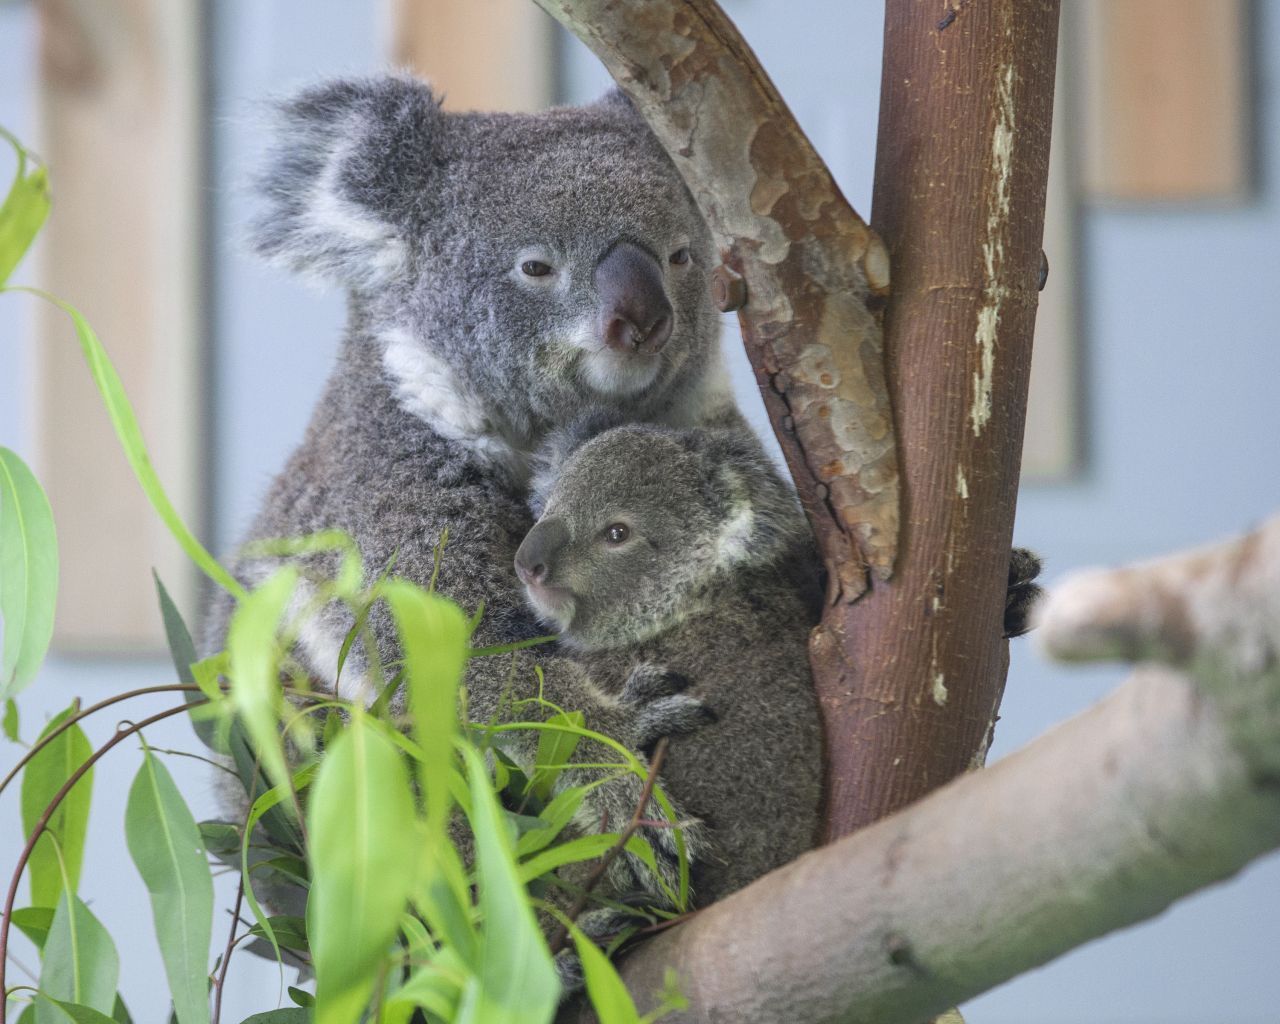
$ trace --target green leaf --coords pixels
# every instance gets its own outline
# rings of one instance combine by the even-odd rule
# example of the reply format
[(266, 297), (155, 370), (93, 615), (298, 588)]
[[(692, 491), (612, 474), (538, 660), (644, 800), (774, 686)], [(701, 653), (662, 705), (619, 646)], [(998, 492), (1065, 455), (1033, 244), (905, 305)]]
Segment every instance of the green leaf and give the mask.
[(10, 700), (31, 682), (45, 657), (52, 635), (58, 578), (58, 555), (55, 528), (50, 505), (38, 481), (22, 460), (8, 448), (0, 447), (0, 624), (4, 629), (0, 650), (0, 699)]
[(188, 557), (210, 578), (238, 599), (245, 595), (244, 587), (229, 574), (196, 539), (174, 508), (151, 463), (135, 414), (117, 374), (96, 334), (80, 312), (67, 303), (39, 289), (22, 288), (16, 289), (37, 295), (64, 311), (71, 319), (85, 359), (125, 454), (154, 510)]
[(516, 864), (512, 840), (478, 751), (469, 746), (461, 747), (470, 783), (472, 829), (475, 837), (479, 905), (483, 918), (481, 946), (475, 969), (478, 983), (465, 988), (458, 1016), (459, 1022), (481, 1022), (517, 1019), (533, 1024), (553, 1019), (561, 991), (551, 954), (539, 929)]
[(110, 935), (82, 901), (72, 894), (64, 893), (58, 903), (43, 951), (39, 989), (48, 999), (37, 1004), (36, 1017), (38, 1024), (50, 1024), (65, 1019), (57, 1005), (46, 1005), (61, 1001), (89, 1008), (103, 1015), (110, 1014), (114, 1004), (119, 974), (119, 960)]
[(143, 763), (131, 787), (126, 808), (125, 833), (130, 854), (150, 893), (154, 923), (179, 1024), (209, 1024), (207, 979), (213, 915), (213, 883), (199, 828), (165, 766), (144, 747)]
[(600, 949), (574, 924), (566, 922), (583, 968), (586, 991), (600, 1024), (641, 1024), (641, 1019), (633, 1000), (613, 965)]
[(382, 733), (380, 725), (358, 711), (321, 763), (309, 803), (309, 855), (312, 877), (307, 923), (317, 981), (315, 1017), (318, 1024), (354, 1024), (361, 1016), (398, 931), (398, 924), (416, 880), (417, 853), (414, 800), (408, 772), (394, 744)]
[(0, 286), (4, 283), (29, 249), (48, 215), (50, 207), (50, 197), (47, 173), (43, 166), (38, 166), (28, 174), (26, 164), (30, 153), (9, 133), (0, 128), (0, 135), (12, 145), (18, 157), (17, 171), (4, 202), (0, 207)]
[(534, 794), (541, 802), (550, 799), (554, 784), (571, 758), (581, 738), (580, 734), (568, 731), (559, 731), (553, 727), (564, 724), (579, 729), (585, 728), (585, 718), (581, 711), (554, 714), (545, 721), (550, 727), (539, 732), (532, 788)]
[[(67, 795), (49, 820), (47, 833), (38, 840), (28, 864), (32, 906), (56, 907), (63, 888), (63, 865), (71, 892), (76, 891), (81, 870), (92, 791), (92, 768), (80, 780)], [(79, 725), (72, 725), (57, 736), (29, 762), (23, 772), (21, 802), (24, 834), (29, 836), (58, 791), (92, 754), (92, 748)], [(76, 711), (75, 704), (50, 720), (40, 736), (44, 738)], [(54, 842), (54, 836), (61, 851), (61, 864)]]
[(312, 994), (294, 986), (289, 986), (287, 991), (290, 997), (298, 1007), (309, 1008), (315, 1006), (315, 998)]
[(133, 1019), (122, 997), (117, 993), (113, 1007), (111, 1018), (117, 1024), (134, 1024)]
[(519, 858), (523, 858), (544, 848), (556, 839), (572, 820), (585, 798), (589, 787), (585, 786), (577, 786), (562, 791), (544, 807), (538, 818), (545, 824), (543, 828), (527, 831), (518, 838), (516, 849), (516, 853)]
[(454, 746), (458, 731), (458, 688), (467, 662), (469, 629), (465, 615), (455, 603), (400, 580), (388, 581), (383, 592), (396, 620), (404, 657), (404, 666), (414, 734), (422, 750), (418, 779), (426, 800), (426, 819), (430, 832), (442, 831), (447, 821), (450, 803), (448, 789), (444, 782), (454, 770)]
[(19, 714), (16, 702), (8, 698), (4, 703), (3, 726), (3, 733), (8, 740), (15, 743), (20, 743), (19, 726)]
[(274, 785), (286, 781), (289, 773), (279, 729), (279, 721), (283, 699), (278, 673), (282, 653), (277, 631), (297, 587), (298, 571), (295, 566), (287, 566), (270, 577), (242, 600), (232, 616), (228, 630), (227, 647), (230, 663), (232, 701), (268, 778)]
[(618, 838), (616, 834), (605, 833), (584, 835), (537, 854), (521, 864), (519, 870), (520, 879), (525, 884), (564, 865), (595, 859), (603, 855), (616, 843)]
[[(169, 649), (179, 683), (196, 685), (196, 679), (192, 666), (199, 661), (191, 635), (178, 609), (157, 573), (153, 569), (153, 576)], [(205, 714), (191, 714), (192, 726), (197, 736), (205, 746), (224, 755), (229, 752), (226, 743), (219, 738), (219, 722)], [(203, 708), (205, 699), (222, 699), (215, 685), (213, 694), (202, 687), (200, 692), (188, 691), (183, 695), (188, 704), (199, 704)]]
[(51, 999), (42, 992), (37, 994), (36, 1011), (35, 1017), (37, 1024), (47, 1020), (51, 1024), (115, 1024), (113, 1018), (91, 1007), (67, 1001)]
[[(284, 915), (276, 915), (268, 918), (268, 924), (279, 945), (291, 949), (306, 952), (310, 950), (307, 937), (305, 919), (300, 917)], [(263, 938), (268, 938), (266, 929), (256, 924), (250, 928), (250, 933)]]
[(241, 1024), (311, 1024), (312, 1019), (311, 1010), (295, 1007), (289, 1007), (252, 1015), (244, 1020)]
[(415, 972), (388, 1000), (388, 1008), (401, 1006), (420, 1007), (444, 1021), (450, 1021), (455, 1019), (462, 990), (467, 980), (467, 975), (441, 970), (437, 964), (431, 964)]
[(209, 820), (200, 822), (198, 826), (203, 844), (207, 852), (212, 855), (221, 857), (225, 856), (238, 855), (240, 848), (240, 829), (230, 822)]
[(18, 927), (29, 940), (39, 949), (43, 949), (54, 914), (54, 909), (50, 907), (30, 907), (13, 910), (11, 917), (12, 924)]
[(435, 935), (449, 948), (454, 948), (465, 963), (475, 963), (479, 948), (479, 937), (471, 912), (471, 889), (462, 859), (447, 836), (437, 835), (422, 841), (422, 880), (414, 895), (414, 904)]

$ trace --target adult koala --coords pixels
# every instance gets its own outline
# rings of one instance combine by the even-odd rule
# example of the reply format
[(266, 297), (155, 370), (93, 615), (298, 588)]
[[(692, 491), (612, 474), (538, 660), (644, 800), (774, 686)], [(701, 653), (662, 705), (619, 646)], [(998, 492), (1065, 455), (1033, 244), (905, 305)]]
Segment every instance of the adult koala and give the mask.
[[(530, 456), (549, 431), (601, 407), (622, 418), (679, 427), (743, 425), (729, 392), (718, 348), (718, 317), (708, 299), (707, 273), (715, 257), (708, 231), (671, 162), (630, 105), (622, 97), (530, 115), (445, 113), (427, 86), (406, 76), (335, 81), (303, 92), (282, 105), (274, 149), (257, 185), (264, 205), (252, 228), (253, 247), (271, 262), (348, 291), (349, 318), (338, 361), (301, 444), (271, 487), (247, 540), (301, 535), (334, 527), (352, 535), (370, 573), (394, 561), (396, 573), (424, 585), (432, 574), (436, 541), (449, 530), (436, 588), (470, 610), (485, 605), (475, 644), (490, 645), (539, 634), (510, 570), (517, 547), (532, 524), (525, 502)], [(598, 687), (578, 665), (542, 650), (521, 662), (514, 676), (517, 698), (535, 692), (534, 661), (545, 668), (545, 696), (562, 707), (584, 711), (588, 725), (641, 750), (666, 733), (686, 731), (701, 723), (698, 701), (651, 684)], [(334, 605), (303, 629), (295, 654), (320, 685), (332, 686), (350, 614)], [(472, 661), (466, 680), (474, 719), (489, 719), (513, 679), (508, 660)], [(590, 813), (604, 823), (626, 821), (639, 798), (640, 781), (632, 776), (593, 790)], [(224, 595), (211, 608), (203, 638), (209, 651), (221, 648), (231, 607)], [(378, 607), (370, 620), (382, 660), (396, 657), (391, 616)], [(241, 558), (234, 569), (245, 584), (257, 584), (276, 566), (270, 558)], [(360, 686), (364, 662), (358, 648), (342, 672), (343, 694)], [(650, 841), (671, 852), (670, 830), (655, 829)], [(317, 556), (310, 568), (331, 573), (336, 563)]]

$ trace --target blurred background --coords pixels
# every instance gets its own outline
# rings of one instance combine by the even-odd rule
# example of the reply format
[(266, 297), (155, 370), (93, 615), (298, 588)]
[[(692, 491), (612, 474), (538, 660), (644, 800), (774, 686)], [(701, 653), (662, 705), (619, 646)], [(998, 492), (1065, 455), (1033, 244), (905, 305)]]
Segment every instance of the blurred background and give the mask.
[[(41, 248), (14, 279), (46, 286), (85, 311), (117, 362), (166, 485), (215, 553), (228, 550), (301, 433), (334, 355), (343, 319), (343, 296), (317, 293), (245, 257), (236, 243), (248, 207), (240, 186), (263, 145), (262, 101), (319, 78), (409, 64), (441, 86), (453, 108), (530, 108), (594, 98), (609, 82), (594, 58), (525, 0), (43, 0), (0, 3), (0, 119), (50, 164), (56, 204)], [(1065, 0), (1047, 243), (1052, 273), (1041, 304), (1017, 540), (1044, 553), (1049, 581), (1079, 566), (1135, 560), (1237, 531), (1280, 508), (1280, 255), (1280, 102), (1280, 4), (1237, 0)], [(54, 656), (19, 702), (25, 739), (68, 702), (170, 681), (149, 574), (154, 565), (194, 621), (198, 586), (153, 523), (89, 384), (69, 324), (24, 295), (0, 295), (0, 442), (27, 458), (51, 493), (65, 568)], [(1280, 860), (1273, 856), (1148, 923), (1092, 944), (963, 1007), (969, 1024), (1263, 1024), (1280, 1015)], [(723, 0), (859, 212), (870, 213), (883, 6), (871, 0)], [(143, 888), (120, 841), (125, 793), (138, 761), (126, 745), (98, 767), (82, 893), (122, 948), (122, 988), (139, 1024), (166, 1019), (167, 999)], [(1026, 641), (1017, 643), (992, 757), (999, 758), (1094, 701), (1122, 679), (1122, 669), (1063, 670), (1046, 664)], [(273, 965), (238, 954), (230, 966), (225, 1022), (275, 1005), (280, 979)], [(198, 818), (216, 816), (208, 769), (174, 756), (168, 759)], [(0, 875), (22, 847), (17, 794), (0, 802)], [(742, 404), (768, 429), (730, 320), (725, 334)], [(152, 746), (197, 749), (188, 725), (179, 720), (148, 733)], [(95, 744), (110, 735), (113, 719), (89, 723)], [(20, 941), (16, 960), (33, 967), (36, 955)], [(0, 745), (0, 773), (18, 756)], [(219, 893), (228, 908), (233, 885), (222, 878)], [(963, 4), (935, 0), (933, 16)]]

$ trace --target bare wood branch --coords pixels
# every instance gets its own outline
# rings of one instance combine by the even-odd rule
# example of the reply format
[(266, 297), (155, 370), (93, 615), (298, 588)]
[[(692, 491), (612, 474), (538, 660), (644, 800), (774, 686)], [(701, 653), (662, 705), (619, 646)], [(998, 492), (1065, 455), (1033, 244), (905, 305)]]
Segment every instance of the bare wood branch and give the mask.
[(885, 317), (885, 351), (903, 476), (904, 518), (896, 575), (851, 608), (830, 608), (810, 644), (831, 741), (827, 835), (837, 837), (907, 805), (985, 759), (1007, 671), (1007, 645), (1001, 637), (1038, 288), (1056, 53), (1058, 0), (1007, 0), (955, 5), (955, 16), (943, 26), (938, 5), (920, 0), (887, 0), (873, 224), (891, 250), (895, 284)]
[(628, 987), (650, 1007), (668, 966), (676, 967), (691, 1005), (684, 1022), (913, 1024), (1105, 933), (1154, 916), (1178, 898), (1226, 877), (1280, 844), (1280, 522), (1279, 517), (1243, 539), (1149, 564), (1084, 576), (1065, 584), (1047, 603), (1043, 632), (1052, 650), (1073, 657), (1154, 657), (1182, 667), (1143, 666), (1114, 695), (991, 768), (966, 775), (905, 810), (795, 862), (638, 949), (621, 964)]
[(829, 173), (742, 38), (714, 0), (620, 4), (606, 0), (536, 0), (594, 50), (633, 101), (671, 155), (712, 228), (729, 271), (718, 282), (728, 306), (739, 277), (746, 282), (745, 304), (738, 310), (746, 346), (773, 425), (828, 564), (833, 599), (850, 602), (866, 591), (868, 564), (881, 580), (893, 572), (899, 520), (898, 472), (888, 394), (885, 387), (880, 326), (867, 304), (888, 291), (888, 261), (883, 245), (842, 196)]

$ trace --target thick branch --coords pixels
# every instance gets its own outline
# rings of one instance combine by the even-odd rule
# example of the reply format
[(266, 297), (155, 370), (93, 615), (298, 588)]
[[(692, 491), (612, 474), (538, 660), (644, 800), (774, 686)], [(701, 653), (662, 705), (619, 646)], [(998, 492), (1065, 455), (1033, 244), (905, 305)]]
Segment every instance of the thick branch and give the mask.
[(851, 601), (865, 591), (867, 564), (883, 579), (893, 571), (898, 531), (898, 471), (878, 324), (866, 301), (888, 290), (888, 265), (884, 247), (848, 204), (745, 42), (714, 0), (619, 3), (609, 0), (536, 0), (594, 50), (631, 98), (674, 160), (716, 236), (727, 267), (746, 281), (746, 305), (739, 310), (744, 339), (772, 422), (830, 570), (832, 598)]
[(1280, 529), (1280, 518), (1243, 539), (1161, 562), (1079, 578), (1049, 600), (1043, 630), (1053, 650), (1076, 655), (1163, 657), (1190, 670), (1143, 666), (1110, 698), (988, 770), (968, 774), (909, 808), (793, 863), (637, 950), (621, 965), (630, 990), (650, 1004), (668, 966), (674, 966), (693, 1005), (683, 1020), (805, 1024), (830, 1021), (913, 1024), (1098, 936), (1155, 915), (1180, 897), (1231, 874), (1280, 843)]
[(829, 607), (810, 649), (832, 745), (828, 835), (846, 834), (910, 803), (984, 759), (1003, 689), (1008, 654), (1000, 632), (1015, 509), (1039, 272), (1053, 92), (1058, 6), (1056, 0), (1006, 0), (954, 5), (954, 18), (939, 18), (944, 5), (922, 0), (887, 0), (873, 223), (891, 251), (895, 286), (885, 316), (885, 347), (903, 477), (904, 519), (896, 575), (851, 608)]

